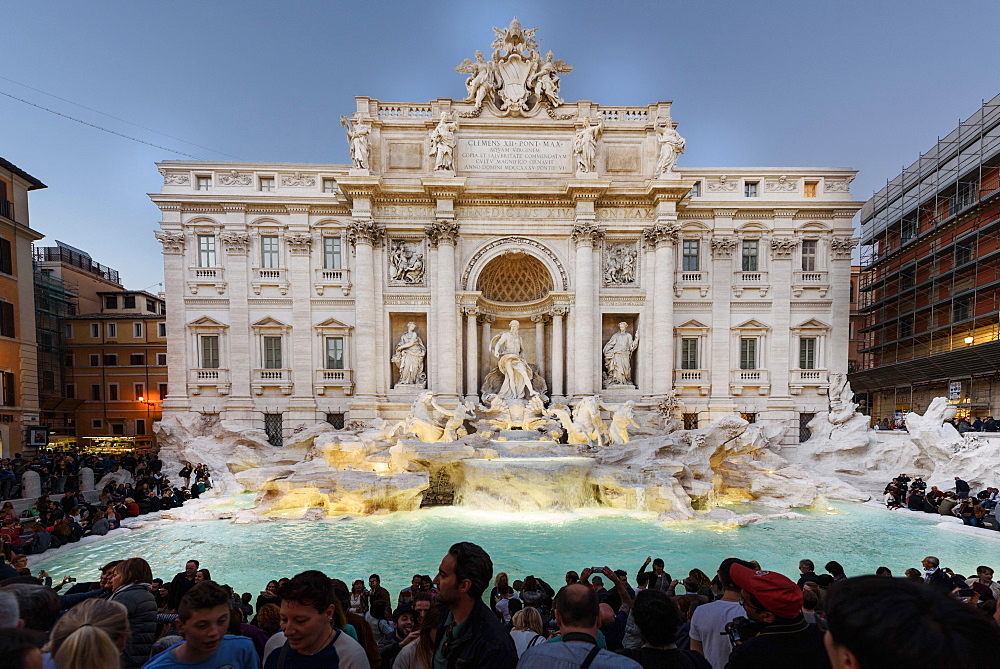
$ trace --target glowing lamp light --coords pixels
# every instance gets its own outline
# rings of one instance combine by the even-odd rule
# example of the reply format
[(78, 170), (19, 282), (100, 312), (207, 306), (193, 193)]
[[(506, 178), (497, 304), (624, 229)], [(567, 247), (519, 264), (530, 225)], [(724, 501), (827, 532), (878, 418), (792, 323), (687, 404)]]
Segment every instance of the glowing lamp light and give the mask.
[(974, 337), (970, 336), (964, 338), (964, 343), (967, 344), (972, 344), (974, 341)]

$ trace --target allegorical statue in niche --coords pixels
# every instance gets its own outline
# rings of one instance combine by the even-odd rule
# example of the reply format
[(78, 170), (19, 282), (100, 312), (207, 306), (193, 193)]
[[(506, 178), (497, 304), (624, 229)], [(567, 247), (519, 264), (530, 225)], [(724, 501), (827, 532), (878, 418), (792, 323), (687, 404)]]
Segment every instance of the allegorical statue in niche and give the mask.
[(341, 115), (341, 125), (345, 128), (350, 148), (350, 152), (353, 163), (353, 167), (357, 169), (369, 169), (370, 160), (369, 162), (370, 149), (369, 138), (372, 128), (362, 120), (358, 119), (352, 123), (346, 116)]
[(476, 59), (474, 62), (467, 58), (454, 70), (471, 75), (466, 79), (467, 96), (463, 102), (473, 102), (478, 110), (487, 96), (497, 88), (497, 79), (493, 63), (485, 60), (482, 52), (477, 50), (475, 54)]
[(538, 394), (532, 383), (534, 372), (523, 356), (523, 342), (519, 332), (519, 323), (516, 319), (510, 322), (509, 330), (493, 337), (489, 348), (497, 362), (497, 367), (503, 377), (503, 384), (496, 394), (505, 399), (525, 399)]
[(632, 334), (626, 331), (628, 322), (619, 322), (619, 331), (612, 336), (603, 348), (603, 355), (605, 360), (606, 376), (606, 385), (628, 385), (632, 383), (631, 376), (631, 358), (638, 344), (638, 337), (633, 338)]
[(667, 174), (673, 171), (680, 154), (684, 153), (686, 140), (678, 134), (669, 118), (657, 126), (657, 137), (659, 145), (659, 152), (656, 170), (657, 175)]
[(442, 112), (440, 120), (436, 127), (432, 130), (430, 135), (431, 149), (429, 155), (433, 157), (435, 161), (434, 169), (454, 171), (454, 151), (456, 144), (456, 136), (457, 124), (453, 115), (446, 112)]
[(585, 119), (586, 124), (577, 131), (574, 143), (574, 153), (576, 160), (578, 172), (588, 173), (595, 171), (595, 164), (597, 143), (603, 129), (603, 123), (599, 122), (592, 125), (589, 119)]
[(419, 247), (412, 246), (403, 241), (395, 242), (389, 255), (390, 273), (392, 280), (410, 284), (420, 284), (424, 278), (424, 265), (423, 254), (418, 253)]
[(416, 332), (416, 323), (408, 322), (406, 331), (401, 336), (391, 360), (397, 367), (399, 372), (399, 380), (396, 386), (423, 386), (426, 380), (426, 376), (424, 372), (424, 359), (426, 355), (426, 349), (422, 340)]

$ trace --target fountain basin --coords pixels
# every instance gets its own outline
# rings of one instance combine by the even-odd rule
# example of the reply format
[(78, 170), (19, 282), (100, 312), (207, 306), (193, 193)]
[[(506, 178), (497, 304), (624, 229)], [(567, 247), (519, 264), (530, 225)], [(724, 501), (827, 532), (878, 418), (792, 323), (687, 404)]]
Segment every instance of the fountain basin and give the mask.
[(455, 503), (463, 506), (486, 511), (535, 512), (547, 511), (564, 512), (598, 504), (594, 484), (590, 477), (595, 462), (592, 458), (578, 457), (542, 457), (520, 458), (503, 457), (490, 459), (466, 459), (461, 462), (462, 480), (455, 490)]

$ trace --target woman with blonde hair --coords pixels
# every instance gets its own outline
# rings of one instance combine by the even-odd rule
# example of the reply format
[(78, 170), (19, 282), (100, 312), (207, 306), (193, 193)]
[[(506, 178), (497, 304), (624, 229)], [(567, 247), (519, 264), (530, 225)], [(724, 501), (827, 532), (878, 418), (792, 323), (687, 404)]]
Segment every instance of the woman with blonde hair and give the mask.
[(119, 669), (129, 630), (127, 609), (121, 603), (91, 598), (73, 607), (62, 616), (52, 630), (49, 641), (44, 649), (57, 669)]
[(510, 633), (514, 641), (519, 658), (529, 648), (545, 642), (543, 621), (538, 611), (532, 607), (526, 607), (512, 615), (513, 628)]
[(131, 630), (123, 654), (122, 669), (139, 669), (150, 657), (151, 649), (156, 633), (157, 608), (155, 599), (150, 590), (152, 574), (149, 564), (143, 558), (133, 557), (123, 561), (116, 566), (111, 584), (113, 592), (109, 601), (117, 601), (126, 607)]
[(490, 602), (491, 608), (498, 613), (499, 613), (496, 606), (498, 601), (502, 598), (500, 594), (501, 587), (509, 587), (509, 578), (507, 572), (498, 572), (494, 580), (494, 586), (491, 591), (490, 596)]

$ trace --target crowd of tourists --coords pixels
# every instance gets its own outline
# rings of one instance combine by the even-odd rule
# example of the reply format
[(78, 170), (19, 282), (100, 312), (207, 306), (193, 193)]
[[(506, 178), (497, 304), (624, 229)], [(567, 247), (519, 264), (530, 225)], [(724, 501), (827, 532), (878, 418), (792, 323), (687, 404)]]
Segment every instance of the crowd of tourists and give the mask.
[(969, 483), (959, 477), (955, 477), (955, 488), (943, 491), (936, 486), (929, 487), (921, 476), (910, 477), (905, 474), (901, 474), (886, 485), (884, 492), (884, 500), (888, 509), (906, 508), (910, 510), (961, 518), (964, 524), (977, 527), (989, 527), (995, 530), (1000, 529), (1000, 525), (995, 516), (995, 508), (1000, 497), (1000, 489), (993, 487), (986, 487), (973, 495)]
[(505, 572), (496, 573), (485, 549), (463, 541), (449, 547), (434, 575), (415, 573), (408, 587), (390, 594), (377, 573), (348, 583), (313, 569), (270, 581), (256, 597), (215, 581), (208, 568), (191, 559), (172, 579), (154, 578), (149, 562), (139, 556), (108, 563), (93, 571), (97, 580), (49, 587), (26, 571), (11, 575), (9, 566), (0, 567), (0, 650), (5, 667), (114, 669), (191, 667), (249, 669), (324, 667), (393, 669), (484, 668), (706, 668), (921, 667), (959, 665), (966, 669), (998, 667), (1000, 587), (986, 565), (968, 577), (953, 573), (931, 555), (900, 579), (881, 566), (874, 575), (848, 577), (839, 563), (831, 560), (819, 574), (811, 560), (801, 559), (797, 581), (767, 568), (766, 562), (729, 558), (707, 572), (695, 568), (675, 579), (661, 559), (645, 558), (631, 582), (627, 570), (588, 566), (565, 574), (558, 589), (534, 573), (514, 580)]

